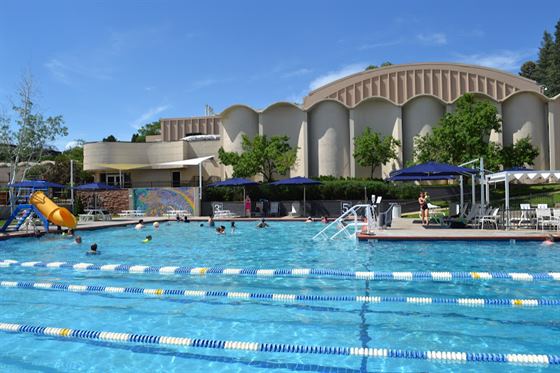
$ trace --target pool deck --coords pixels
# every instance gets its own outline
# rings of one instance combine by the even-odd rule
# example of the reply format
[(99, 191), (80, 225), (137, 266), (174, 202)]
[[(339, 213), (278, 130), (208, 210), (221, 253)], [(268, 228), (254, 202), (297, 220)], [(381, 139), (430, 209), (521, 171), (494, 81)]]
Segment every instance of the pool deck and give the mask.
[(361, 241), (378, 240), (396, 240), (423, 241), (473, 240), (478, 241), (482, 240), (489, 241), (517, 240), (524, 241), (543, 241), (550, 234), (554, 235), (557, 240), (560, 240), (560, 232), (554, 231), (546, 231), (531, 229), (498, 230), (492, 229), (454, 229), (433, 225), (425, 227), (418, 223), (414, 223), (414, 219), (405, 219), (401, 218), (393, 220), (392, 228), (376, 231), (374, 235), (366, 234), (359, 234), (357, 238)]
[[(392, 227), (382, 230), (376, 230), (374, 234), (358, 234), (359, 241), (391, 240), (428, 241), (471, 240), (478, 241), (482, 240), (489, 241), (505, 240), (536, 241), (543, 241), (550, 233), (555, 236), (556, 240), (560, 241), (560, 232), (529, 229), (517, 229), (508, 231), (489, 229), (452, 229), (433, 225), (429, 227), (425, 227), (411, 219), (400, 218), (393, 220)], [(115, 218), (109, 221), (97, 221), (81, 223), (77, 226), (76, 231), (87, 230), (94, 230), (115, 227), (129, 226), (137, 224), (140, 218)], [(0, 241), (11, 238), (34, 236), (33, 232), (24, 230), (15, 232), (0, 233)], [(144, 223), (149, 224), (156, 222), (174, 221), (176, 219), (164, 217), (143, 217)], [(220, 222), (233, 221), (260, 221), (262, 218), (226, 218), (214, 220), (218, 226)], [(280, 218), (268, 217), (267, 222), (305, 221), (305, 218), (298, 218), (284, 217)], [(207, 221), (209, 217), (194, 217), (189, 220), (198, 223)], [(57, 233), (56, 228), (51, 228), (50, 233)], [(44, 229), (40, 227), (38, 231), (44, 234)]]

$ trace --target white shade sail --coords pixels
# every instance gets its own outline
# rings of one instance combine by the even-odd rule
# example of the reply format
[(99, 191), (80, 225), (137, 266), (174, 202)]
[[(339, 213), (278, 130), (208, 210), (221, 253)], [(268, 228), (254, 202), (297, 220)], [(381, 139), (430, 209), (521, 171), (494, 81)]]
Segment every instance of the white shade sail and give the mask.
[(205, 161), (213, 158), (214, 156), (210, 155), (212, 156), (207, 156), (189, 159), (169, 162), (166, 162), (153, 164), (149, 165), (154, 168), (176, 168), (190, 166), (197, 166), (201, 164), (201, 163)]

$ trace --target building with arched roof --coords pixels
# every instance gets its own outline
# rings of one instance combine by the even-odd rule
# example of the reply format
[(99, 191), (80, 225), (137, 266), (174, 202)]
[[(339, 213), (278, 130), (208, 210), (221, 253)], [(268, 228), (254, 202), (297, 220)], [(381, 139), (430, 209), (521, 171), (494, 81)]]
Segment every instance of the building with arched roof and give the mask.
[[(216, 116), (161, 119), (161, 135), (150, 139), (156, 143), (134, 144), (137, 149), (134, 158), (138, 161), (140, 153), (150, 153), (149, 147), (159, 146), (158, 158), (172, 161), (216, 154), (219, 147), (227, 151), (240, 152), (242, 135), (288, 135), (291, 146), (298, 147), (297, 162), (289, 176), (305, 176), (368, 177), (370, 172), (357, 164), (352, 156), (354, 139), (368, 127), (384, 136), (392, 136), (401, 142), (397, 159), (383, 166), (375, 176), (384, 177), (413, 159), (414, 137), (429, 133), (443, 115), (454, 111), (456, 100), (467, 92), (492, 101), (503, 120), (502, 131), (491, 134), (491, 140), (502, 145), (509, 145), (528, 135), (541, 152), (535, 161), (535, 169), (560, 168), (560, 96), (549, 98), (543, 95), (542, 87), (532, 80), (494, 69), (478, 66), (450, 63), (418, 63), (413, 64), (393, 65), (365, 71), (342, 78), (311, 91), (300, 104), (285, 102), (273, 103), (261, 110), (240, 104), (231, 105)], [(125, 146), (120, 143), (91, 143), (84, 146), (85, 168), (97, 172), (99, 177), (104, 170), (97, 165), (111, 163), (127, 163), (126, 151), (115, 152), (115, 147)], [(215, 163), (205, 169), (205, 177), (224, 178), (231, 177), (231, 169)], [(192, 145), (184, 145), (182, 140), (189, 134), (218, 135), (210, 141), (201, 142), (193, 149)], [(147, 180), (154, 168), (145, 167), (130, 174), (133, 185), (136, 173), (139, 180)], [(181, 176), (188, 177), (188, 170), (180, 170)], [(116, 159), (108, 154), (118, 154), (122, 158)], [(102, 153), (104, 162), (98, 161)]]

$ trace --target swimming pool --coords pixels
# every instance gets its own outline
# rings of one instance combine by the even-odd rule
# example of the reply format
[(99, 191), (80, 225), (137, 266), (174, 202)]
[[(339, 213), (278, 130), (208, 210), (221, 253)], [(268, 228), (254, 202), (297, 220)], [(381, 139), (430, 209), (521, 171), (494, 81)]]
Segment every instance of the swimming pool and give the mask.
[[(172, 222), (155, 230), (152, 226), (138, 232), (131, 227), (80, 232), (85, 242), (80, 246), (59, 236), (50, 236), (39, 239), (16, 239), (0, 242), (0, 261), (59, 263), (48, 267), (24, 267), (17, 265), (0, 268), (0, 280), (6, 282), (32, 282), (131, 288), (191, 290), (190, 296), (102, 292), (61, 291), (0, 286), (1, 322), (52, 327), (219, 340), (312, 346), (347, 347), (368, 347), (423, 351), (462, 351), (478, 353), (556, 354), (560, 348), (558, 306), (515, 307), (500, 305), (473, 307), (444, 302), (424, 304), (399, 302), (407, 298), (468, 299), (558, 299), (558, 282), (549, 278), (530, 281), (470, 278), (433, 281), (428, 277), (414, 277), (413, 281), (394, 281), (382, 276), (366, 279), (318, 271), (316, 275), (293, 275), (283, 271), (254, 273), (253, 269), (277, 269), (308, 268), (368, 272), (398, 272), (397, 279), (409, 277), (401, 272), (528, 272), (532, 273), (555, 272), (560, 258), (559, 247), (542, 247), (539, 243), (467, 242), (381, 242), (369, 244), (350, 241), (312, 241), (312, 237), (323, 225), (273, 221), (270, 228), (259, 230), (250, 222), (237, 223), (236, 234), (216, 235), (212, 229), (193, 222), (189, 224)], [(248, 351), (124, 343), (0, 332), (0, 371), (43, 371), (56, 372), (79, 371), (261, 371), (268, 368), (277, 371), (503, 371), (540, 371), (548, 368), (541, 366), (505, 365), (501, 363), (450, 363), (417, 359), (399, 359), (356, 356)], [(384, 297), (381, 303), (340, 299), (325, 301), (326, 296), (355, 296)], [(77, 270), (66, 267), (59, 262), (94, 264), (97, 270)], [(303, 300), (270, 299), (263, 296), (272, 294), (296, 294)], [(96, 242), (102, 254), (94, 257), (83, 255), (91, 242)], [(170, 273), (169, 266), (190, 267), (186, 273)], [(147, 233), (153, 236), (152, 243), (141, 243)], [(237, 274), (224, 268), (248, 269)], [(245, 293), (264, 295), (246, 299)], [(125, 265), (107, 270), (109, 264)], [(317, 301), (308, 295), (324, 297)]]

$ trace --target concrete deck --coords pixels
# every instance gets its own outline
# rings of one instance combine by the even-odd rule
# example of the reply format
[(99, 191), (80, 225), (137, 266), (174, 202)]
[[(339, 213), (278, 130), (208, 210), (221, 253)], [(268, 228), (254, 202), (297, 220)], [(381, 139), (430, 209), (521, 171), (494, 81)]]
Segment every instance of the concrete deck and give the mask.
[(425, 227), (418, 223), (414, 223), (415, 219), (407, 219), (402, 218), (393, 220), (392, 227), (384, 230), (378, 230), (373, 235), (367, 234), (359, 234), (357, 238), (361, 241), (376, 240), (512, 240), (510, 239), (520, 240), (543, 241), (550, 234), (554, 235), (556, 239), (560, 240), (560, 232), (554, 231), (546, 231), (531, 229), (514, 229), (510, 230), (480, 229), (469, 228), (465, 229), (454, 229), (433, 225)]

